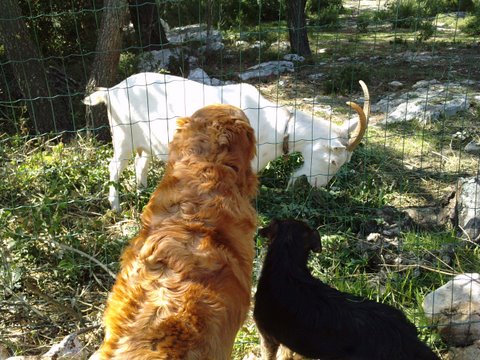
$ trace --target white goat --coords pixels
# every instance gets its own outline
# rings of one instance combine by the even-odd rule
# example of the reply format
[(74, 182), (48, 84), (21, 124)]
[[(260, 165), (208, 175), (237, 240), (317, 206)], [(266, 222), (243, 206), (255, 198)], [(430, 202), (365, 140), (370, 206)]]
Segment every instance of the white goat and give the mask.
[[(85, 98), (82, 103), (90, 106), (102, 103), (106, 105), (112, 137), (114, 154), (109, 166), (110, 174), (110, 183), (109, 200), (113, 210), (120, 210), (119, 195), (114, 183), (118, 181), (132, 154), (135, 153), (135, 171), (138, 185), (146, 186), (149, 157), (153, 155), (165, 160), (168, 154), (168, 145), (174, 134), (178, 117), (189, 116), (203, 106), (216, 103), (224, 103), (236, 106), (244, 110), (254, 128), (257, 140), (257, 156), (253, 162), (253, 166), (257, 171), (265, 167), (269, 161), (273, 160), (289, 149), (302, 152), (304, 159), (304, 165), (296, 171), (294, 177), (306, 174), (312, 186), (324, 186), (345, 162), (349, 161), (352, 153), (365, 133), (369, 111), (369, 96), (367, 86), (360, 80), (365, 99), (364, 109), (353, 103), (348, 103), (359, 115), (359, 120), (340, 126), (298, 110), (291, 113), (283, 106), (266, 100), (254, 86), (244, 83), (220, 86), (210, 86), (180, 77), (154, 73), (139, 73), (130, 77), (110, 88), (97, 88), (95, 92)], [(352, 135), (349, 140), (349, 134), (355, 126)]]

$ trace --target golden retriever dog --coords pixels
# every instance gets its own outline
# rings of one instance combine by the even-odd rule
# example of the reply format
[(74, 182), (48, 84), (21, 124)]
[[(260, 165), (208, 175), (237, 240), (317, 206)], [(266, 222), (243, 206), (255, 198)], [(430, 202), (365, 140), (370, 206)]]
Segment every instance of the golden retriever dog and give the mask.
[(105, 339), (99, 351), (99, 359), (187, 359), (221, 360), (230, 358), (235, 337), (247, 314), (250, 303), (251, 279), (254, 254), (254, 233), (256, 229), (256, 214), (251, 202), (257, 191), (257, 179), (251, 167), (251, 161), (255, 155), (255, 137), (246, 115), (238, 108), (228, 105), (210, 105), (199, 110), (189, 117), (179, 119), (177, 131), (170, 145), (168, 161), (165, 174), (142, 214), (142, 228), (138, 236), (134, 237), (121, 256), (121, 268), (108, 300), (104, 317)]

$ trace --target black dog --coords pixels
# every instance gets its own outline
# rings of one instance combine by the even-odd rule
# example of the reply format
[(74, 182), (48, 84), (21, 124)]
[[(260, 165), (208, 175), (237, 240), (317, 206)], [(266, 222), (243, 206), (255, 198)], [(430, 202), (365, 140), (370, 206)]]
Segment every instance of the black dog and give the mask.
[(280, 221), (276, 220), (260, 231), (260, 235), (270, 240), (268, 251), (264, 262), (255, 297), (254, 319), (261, 336), (262, 346), (262, 359), (275, 359), (279, 345), (283, 345), (295, 352), (308, 358), (354, 360), (440, 360), (431, 350), (417, 338), (416, 326), (410, 323), (402, 312), (390, 306), (341, 292), (323, 283), (312, 276), (307, 266), (309, 251), (321, 251), (321, 242), (319, 234), (300, 221), (290, 220)]

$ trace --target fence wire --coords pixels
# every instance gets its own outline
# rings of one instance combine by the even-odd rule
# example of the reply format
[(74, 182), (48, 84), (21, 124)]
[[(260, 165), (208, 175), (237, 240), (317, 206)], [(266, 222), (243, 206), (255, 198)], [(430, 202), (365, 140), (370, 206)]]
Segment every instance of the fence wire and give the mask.
[[(275, 218), (302, 219), (321, 233), (324, 252), (311, 256), (309, 264), (313, 274), (336, 289), (393, 305), (402, 310), (418, 328), (420, 338), (443, 357), (480, 339), (478, 280), (464, 283), (471, 293), (460, 324), (455, 317), (429, 317), (422, 306), (426, 295), (458, 275), (477, 273), (480, 266), (478, 209), (480, 69), (478, 65), (479, 1), (288, 1), (76, 0), (72, 1), (4, 0), (0, 5), (0, 241), (2, 247), (0, 273), (0, 352), (10, 355), (41, 355), (66, 335), (80, 330), (86, 355), (95, 352), (102, 340), (101, 317), (118, 268), (121, 251), (140, 229), (140, 214), (163, 174), (167, 148), (157, 150), (158, 134), (149, 132), (147, 188), (141, 188), (133, 166), (134, 140), (130, 141), (133, 152), (115, 160), (129, 163), (118, 182), (112, 180), (112, 156), (111, 132), (132, 135), (132, 126), (163, 129), (171, 140), (175, 116), (186, 116), (192, 107), (209, 104), (214, 86), (222, 101), (230, 101), (241, 107), (249, 86), (237, 87), (229, 99), (226, 88), (248, 82), (258, 90), (248, 114), (260, 130), (265, 113), (276, 127), (258, 143), (260, 185), (255, 203), (260, 228)], [(114, 90), (108, 90), (108, 112), (127, 119), (124, 124), (109, 123), (106, 106), (85, 106), (81, 101), (97, 87), (109, 88), (134, 75), (147, 72), (174, 76), (160, 83), (124, 84), (116, 99)], [(344, 103), (351, 100), (363, 106), (365, 98), (358, 81), (363, 80), (369, 88), (371, 109), (366, 134), (353, 152), (345, 152), (346, 141), (339, 129), (354, 128), (357, 115)], [(259, 337), (250, 316), (236, 337), (233, 359), (259, 352)], [(256, 284), (266, 247), (263, 238), (257, 236), (253, 278)], [(120, 211), (112, 211), (108, 196), (111, 186), (118, 191)], [(470, 334), (459, 341), (449, 328), (467, 326)], [(281, 155), (285, 129), (288, 133), (289, 156)], [(181, 98), (172, 89), (176, 80), (185, 86)], [(292, 115), (292, 123), (286, 127), (283, 115), (286, 108)], [(196, 92), (186, 79), (202, 84)], [(456, 295), (452, 291), (450, 307), (456, 307)], [(141, 110), (132, 98), (146, 102)], [(273, 161), (261, 165), (261, 155)]]

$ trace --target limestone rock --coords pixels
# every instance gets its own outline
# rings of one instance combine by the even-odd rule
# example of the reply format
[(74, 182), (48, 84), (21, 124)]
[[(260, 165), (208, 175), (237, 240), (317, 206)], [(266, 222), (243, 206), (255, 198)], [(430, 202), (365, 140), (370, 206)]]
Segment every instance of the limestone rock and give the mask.
[(298, 62), (304, 62), (305, 60), (306, 59), (302, 56), (295, 54), (288, 54), (284, 56), (283, 59), (287, 61)]
[(263, 77), (267, 77), (273, 75), (277, 75), (286, 72), (294, 72), (294, 66), (293, 62), (289, 61), (270, 61), (268, 62), (262, 63), (254, 66), (248, 69), (244, 72), (238, 74), (239, 78), (243, 81), (253, 78)]
[(401, 88), (403, 85), (404, 84), (398, 81), (393, 81), (387, 84), (389, 85), (389, 86), (395, 89)]
[(384, 125), (399, 122), (410, 121), (415, 119), (423, 123), (427, 123), (438, 119), (443, 116), (453, 116), (459, 112), (467, 110), (470, 106), (470, 100), (465, 86), (459, 83), (441, 83), (437, 80), (423, 80), (419, 81), (412, 86), (412, 90), (399, 95), (394, 94), (390, 94), (383, 98), (371, 107), (373, 112), (383, 112), (387, 115), (379, 123)]
[(84, 360), (88, 357), (84, 350), (84, 347), (79, 340), (77, 333), (73, 333), (64, 337), (61, 342), (55, 344), (50, 348), (48, 352), (42, 355), (36, 356), (16, 356), (8, 358), (7, 360), (74, 360)]
[(476, 177), (468, 178), (460, 178), (457, 183), (456, 208), (456, 222), (460, 230), (459, 235), (468, 240), (475, 242), (480, 242), (480, 176)]
[(480, 340), (480, 274), (476, 273), (467, 273), (458, 275), (444, 285), (427, 295), (424, 300), (423, 307), (426, 316), (432, 323), (436, 325), (439, 333), (444, 341), (449, 344), (455, 346), (464, 346), (472, 344), (475, 340)]
[(201, 68), (197, 68), (195, 69), (190, 71), (189, 76), (188, 74), (188, 79), (208, 85), (217, 86), (221, 85), (224, 83), (220, 80), (215, 78), (210, 78), (208, 74), (202, 69)]
[(472, 140), (465, 146), (465, 151), (469, 153), (476, 154), (480, 154), (480, 142), (479, 142)]
[(166, 34), (170, 44), (179, 45), (189, 41), (196, 41), (204, 43), (213, 43), (222, 42), (222, 36), (220, 31), (211, 28), (208, 32), (206, 25), (202, 24), (187, 25), (189, 26), (177, 27), (172, 29)]
[(475, 342), (471, 345), (467, 347), (463, 347), (451, 348), (449, 352), (446, 357), (446, 360), (476, 360), (480, 359), (480, 340)]

